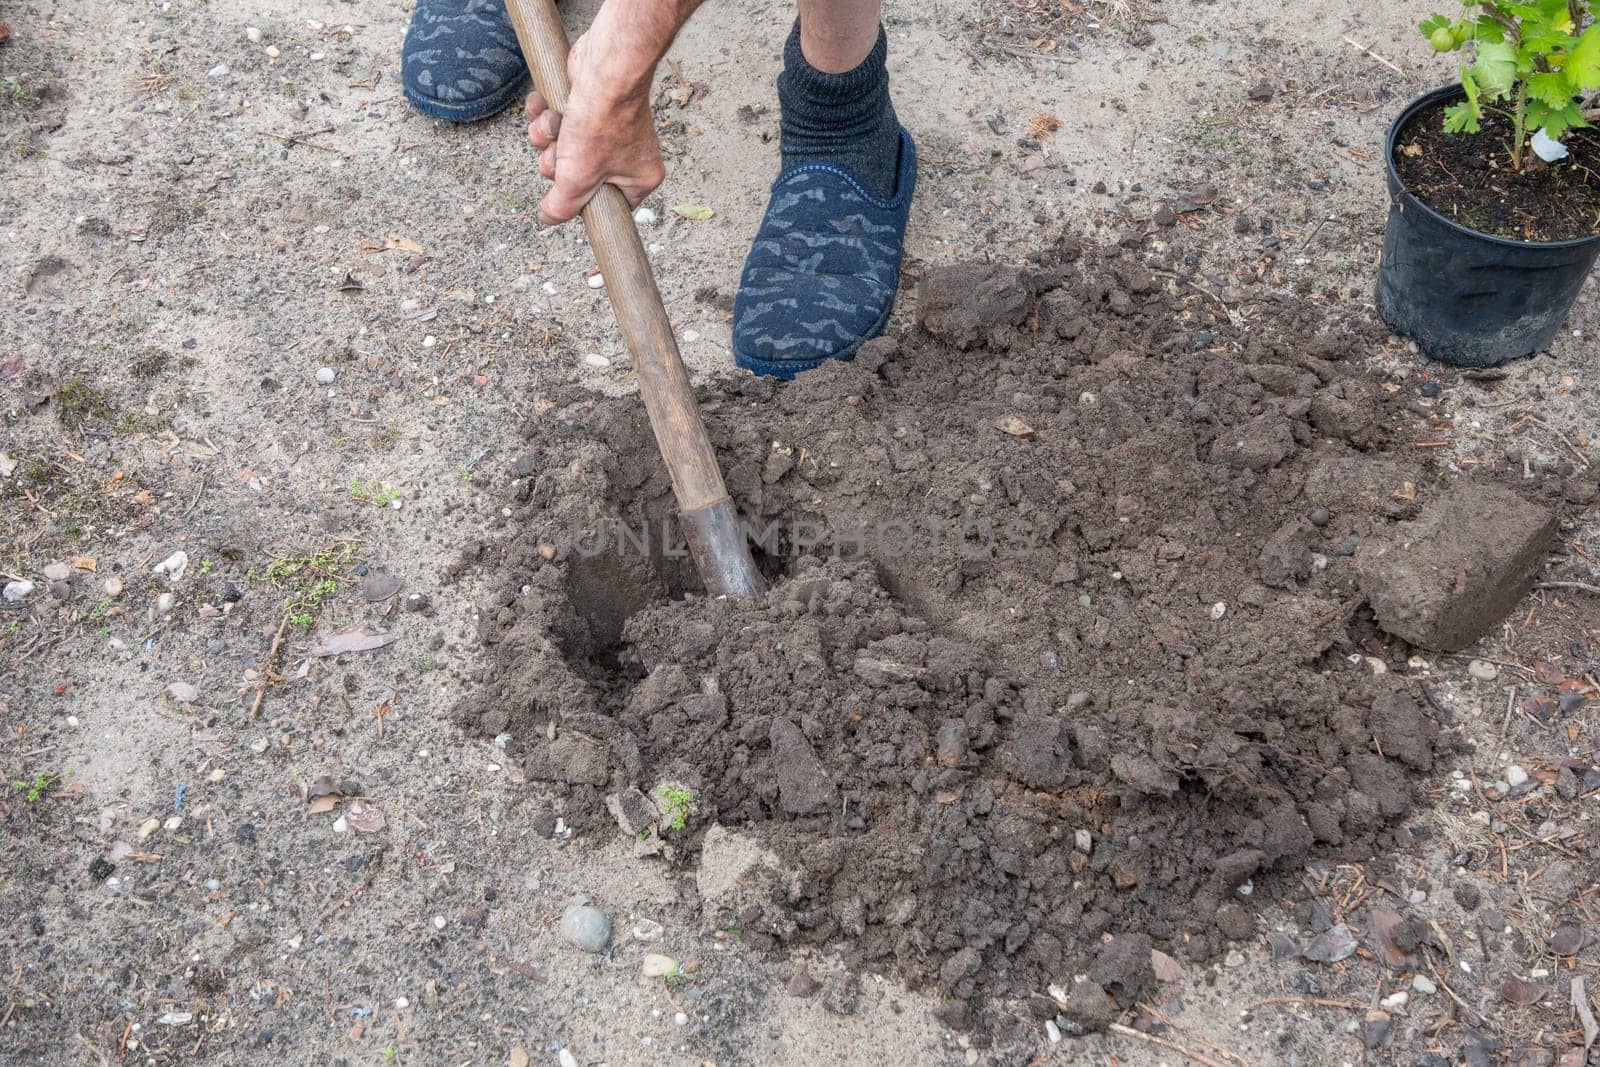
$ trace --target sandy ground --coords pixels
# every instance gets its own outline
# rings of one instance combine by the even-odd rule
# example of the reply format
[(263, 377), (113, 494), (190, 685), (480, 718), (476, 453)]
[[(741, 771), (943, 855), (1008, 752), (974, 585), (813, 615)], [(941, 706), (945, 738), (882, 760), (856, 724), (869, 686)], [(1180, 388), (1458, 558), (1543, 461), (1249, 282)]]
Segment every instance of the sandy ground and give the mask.
[[(483, 738), (462, 736), (448, 714), (471, 681), (475, 590), (452, 580), (454, 562), (497, 518), (519, 435), (552, 381), (632, 388), (603, 294), (585, 284), (590, 252), (577, 228), (542, 231), (532, 219), (540, 185), (513, 113), (467, 129), (410, 113), (395, 82), (403, 3), (63, 2), (8, 5), (11, 41), (0, 46), (0, 358), (0, 571), (40, 586), (26, 602), (0, 604), (0, 767), (7, 781), (0, 881), (0, 1057), (7, 1062), (555, 1063), (564, 1048), (580, 1063), (960, 1063), (986, 1054), (930, 1018), (931, 1002), (884, 976), (864, 976), (859, 998), (786, 996), (793, 961), (770, 960), (699, 924), (693, 876), (635, 859), (626, 844), (550, 832), (555, 812)], [(1278, 254), (1260, 282), (1366, 304), (1383, 226), (1381, 136), (1401, 102), (1448, 75), (1411, 28), (1431, 4), (1330, 2), (1282, 19), (1278, 3), (1097, 5), (1064, 28), (1007, 1), (888, 4), (896, 103), (924, 158), (907, 268), (980, 256), (1017, 260), (1060, 227), (1114, 241), (1167, 198), (1205, 179), (1255, 224), (1247, 235), (1215, 215), (1180, 222), (1226, 291), (1262, 265), (1266, 219)], [(1372, 999), (1410, 985), (1357, 957), (1337, 970), (1273, 956), (1261, 935), (1183, 986), (1162, 1038), (1220, 1062), (1280, 1063), (1459, 1062), (1472, 1031), (1547, 1064), (1574, 1047), (1567, 981), (1595, 970), (1553, 957), (1544, 940), (1562, 916), (1583, 916), (1593, 880), (1593, 796), (1559, 808), (1561, 838), (1493, 832), (1468, 818), (1484, 791), (1450, 787), (1447, 767), (1400, 892), (1428, 884), (1416, 912), (1455, 933), (1458, 962), (1555, 984), (1545, 1017), (1511, 1007), (1488, 980), (1454, 971), (1465, 1010), (1440, 991), (1394, 1011), (1395, 1045), (1367, 1052), (1348, 1004), (1247, 1006), (1274, 996)], [(787, 6), (728, 0), (708, 5), (671, 53), (684, 79), (708, 91), (661, 112), (671, 167), (646, 236), (689, 363), (701, 374), (728, 368), (728, 299), (776, 163), (774, 79)], [(1486, 384), (1419, 369), (1400, 343), (1372, 354), (1375, 373), (1398, 385), (1426, 374), (1475, 402), (1446, 433), (1456, 463), (1573, 464), (1595, 429), (1594, 307), (1585, 301), (1552, 352)], [(1580, 707), (1543, 726), (1502, 709), (1537, 661), (1594, 656), (1595, 616), (1546, 592), (1476, 655), (1506, 664), (1496, 682), (1468, 677), (1465, 656), (1428, 662), (1436, 693), (1465, 714), (1462, 770), (1490, 791), (1511, 762), (1538, 771), (1594, 752), (1594, 716)], [(1261, 931), (1307, 932), (1306, 893), (1354, 886), (1360, 867), (1329, 867), (1264, 884)], [(1181, 1052), (1130, 1036), (1050, 1043), (1041, 1028), (1036, 1062), (1179, 1063)], [(578, 895), (608, 911), (618, 933), (610, 957), (581, 956), (556, 938), (556, 917)], [(1467, 876), (1452, 856), (1517, 845), (1472, 873), (1512, 933), (1486, 936), (1449, 890)], [(383, 812), (381, 828), (309, 813), (301, 789), (327, 774)], [(287, 599), (298, 596), (312, 625), (291, 627), (259, 716), (248, 717)], [(351, 624), (396, 634), (387, 648), (321, 660), (310, 649)], [(280, 562), (343, 560), (326, 595), (294, 589)], [(1564, 533), (1572, 578), (1600, 548), (1593, 519)], [(699, 962), (686, 980), (640, 979), (646, 951)], [(1065, 123), (1037, 148), (1017, 144), (1038, 113)], [(361, 592), (374, 573), (401, 579), (400, 594), (372, 603)], [(70, 567), (66, 600), (47, 592), (46, 566)], [(151, 569), (181, 550), (189, 563), (175, 581)], [(673, 216), (680, 202), (714, 207), (704, 223)]]

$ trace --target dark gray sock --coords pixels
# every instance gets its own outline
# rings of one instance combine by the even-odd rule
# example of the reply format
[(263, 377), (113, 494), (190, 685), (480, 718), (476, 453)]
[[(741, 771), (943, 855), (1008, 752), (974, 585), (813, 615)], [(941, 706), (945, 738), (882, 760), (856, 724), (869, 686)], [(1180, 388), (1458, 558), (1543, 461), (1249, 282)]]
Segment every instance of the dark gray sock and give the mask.
[(872, 50), (856, 69), (836, 75), (815, 70), (802, 56), (799, 25), (797, 20), (784, 48), (784, 68), (777, 81), (781, 112), (780, 132), (783, 170), (808, 162), (829, 162), (851, 173), (871, 194), (885, 199), (893, 196), (899, 161), (899, 124), (889, 96), (886, 65), (887, 41), (882, 27)]

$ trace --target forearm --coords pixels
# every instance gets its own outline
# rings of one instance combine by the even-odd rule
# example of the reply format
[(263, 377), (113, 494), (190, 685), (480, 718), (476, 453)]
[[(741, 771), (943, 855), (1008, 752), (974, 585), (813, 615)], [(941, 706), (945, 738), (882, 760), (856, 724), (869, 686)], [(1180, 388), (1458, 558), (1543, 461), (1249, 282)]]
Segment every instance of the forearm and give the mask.
[(648, 94), (657, 65), (666, 54), (679, 31), (705, 0), (604, 0), (587, 35), (595, 48), (591, 89), (616, 98)]

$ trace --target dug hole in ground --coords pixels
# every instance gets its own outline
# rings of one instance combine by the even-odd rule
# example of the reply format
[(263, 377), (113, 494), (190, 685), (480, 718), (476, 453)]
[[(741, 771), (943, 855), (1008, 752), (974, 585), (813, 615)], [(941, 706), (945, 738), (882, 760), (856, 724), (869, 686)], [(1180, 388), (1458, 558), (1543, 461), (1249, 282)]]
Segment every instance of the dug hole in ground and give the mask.
[(757, 531), (771, 591), (758, 602), (706, 601), (673, 537), (668, 485), (580, 234), (536, 227), (531, 162), (512, 114), (473, 128), (442, 127), (405, 110), (393, 78), (406, 10), (363, 2), (312, 8), (173, 5), (6, 15), (3, 218), (5, 436), (0, 691), (6, 981), (0, 1047), (15, 1062), (677, 1063), (1580, 1064), (1592, 1055), (1596, 632), (1593, 306), (1583, 297), (1549, 353), (1487, 372), (1423, 363), (1370, 307), (1384, 215), (1382, 137), (1403, 102), (1449, 76), (1414, 31), (1427, 5), (1328, 5), (1288, 25), (1267, 5), (889, 5), (897, 106), (924, 149), (902, 304), (888, 337), (783, 386), (728, 371), (728, 302), (774, 159), (777, 8), (708, 4), (660, 74), (658, 114), (671, 169), (646, 237), (734, 498)]

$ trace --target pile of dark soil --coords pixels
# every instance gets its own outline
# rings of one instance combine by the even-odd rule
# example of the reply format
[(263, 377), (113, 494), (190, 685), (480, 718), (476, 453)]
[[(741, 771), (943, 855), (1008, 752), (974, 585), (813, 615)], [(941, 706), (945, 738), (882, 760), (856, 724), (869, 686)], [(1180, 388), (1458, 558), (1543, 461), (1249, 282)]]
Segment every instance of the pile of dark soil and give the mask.
[(1585, 238), (1600, 232), (1600, 180), (1592, 169), (1600, 164), (1600, 134), (1590, 129), (1570, 129), (1563, 139), (1570, 152), (1568, 158), (1548, 165), (1529, 152), (1522, 171), (1513, 166), (1506, 147), (1514, 141), (1514, 125), (1507, 114), (1486, 109), (1481, 132), (1475, 135), (1443, 131), (1445, 102), (1420, 110), (1396, 139), (1395, 165), (1408, 190), (1442, 215), (1479, 232), (1517, 241), (1556, 242)]
[(663, 834), (677, 860), (693, 865), (700, 832), (714, 823), (759, 837), (786, 869), (738, 923), (754, 942), (829, 944), (854, 963), (938, 986), (957, 1025), (984, 1003), (1023, 1001), (1054, 1014), (1049, 985), (1068, 996), (1068, 1021), (1090, 1028), (1139, 996), (1151, 974), (1151, 947), (1194, 962), (1251, 933), (1252, 882), (1320, 855), (1379, 855), (1420, 794), (1412, 778), (1433, 765), (1439, 725), (1397, 672), (1377, 673), (1358, 645), (1354, 558), (1363, 542), (1413, 514), (1439, 490), (1417, 417), (1353, 365), (1385, 332), (1363, 316), (1326, 322), (1326, 307), (1268, 297), (1236, 324), (1173, 273), (1131, 252), (1063, 248), (1024, 270), (977, 266), (932, 272), (923, 282), (920, 328), (783, 386), (750, 377), (709, 388), (702, 401), (737, 501), (761, 531), (774, 588), (757, 604), (698, 598), (691, 567), (648, 521), (670, 514), (670, 491), (637, 401), (573, 396), (548, 403), (529, 427), (507, 534), (471, 559), (503, 580), (480, 620), (491, 667), (464, 712), (476, 730), (509, 735), (532, 777), (551, 784), (569, 822), (614, 833), (604, 798), (674, 780), (694, 796), (683, 830), (618, 811), (630, 833)]

